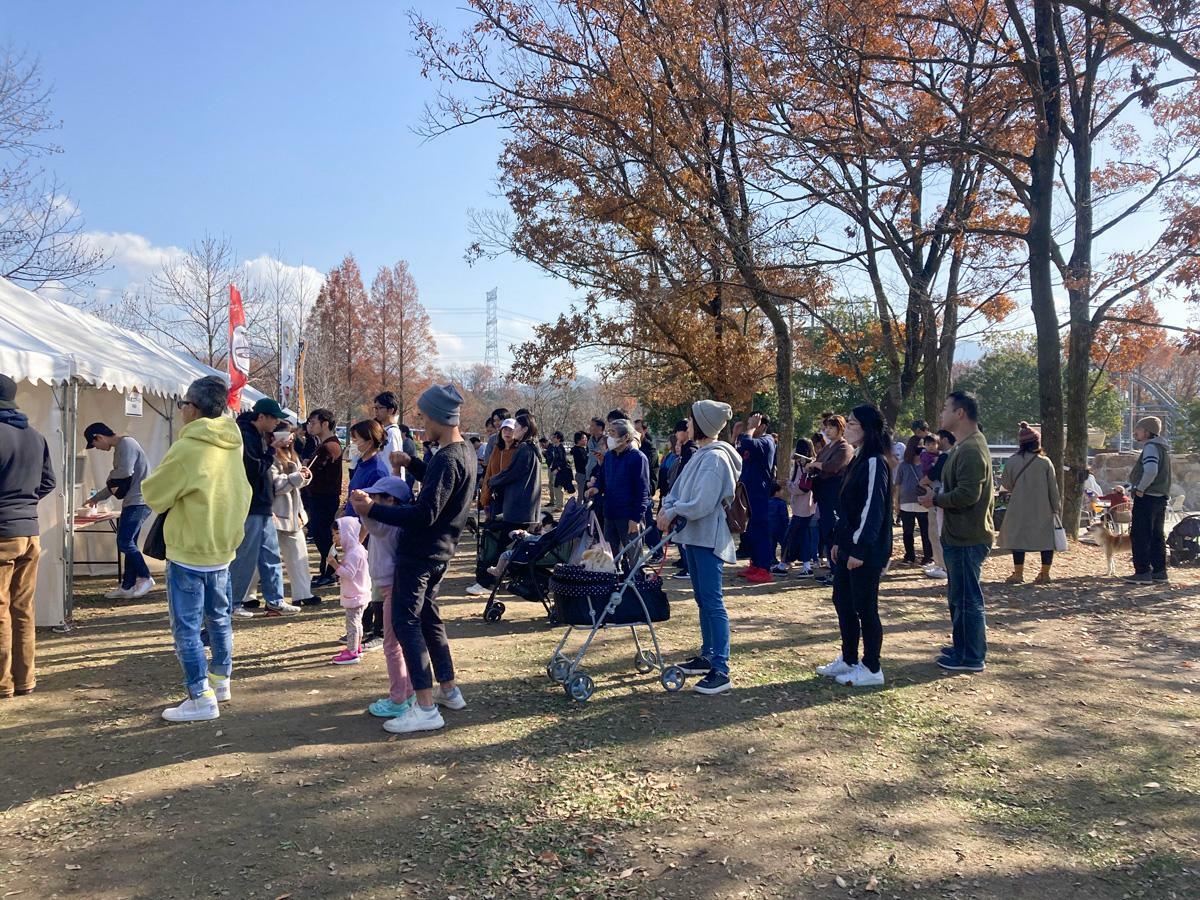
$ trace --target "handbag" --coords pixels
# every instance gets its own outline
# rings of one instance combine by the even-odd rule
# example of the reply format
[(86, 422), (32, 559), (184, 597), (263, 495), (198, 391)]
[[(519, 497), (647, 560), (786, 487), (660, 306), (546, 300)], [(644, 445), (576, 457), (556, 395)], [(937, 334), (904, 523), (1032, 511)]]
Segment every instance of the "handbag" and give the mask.
[(130, 475), (129, 477), (108, 479), (105, 485), (115, 499), (122, 500), (127, 496), (132, 484), (133, 479)]
[(1068, 548), (1067, 536), (1059, 515), (1054, 515), (1054, 548), (1056, 552), (1065, 552)]
[(157, 560), (166, 561), (167, 553), (164, 532), (165, 522), (170, 509), (157, 516), (147, 532), (142, 551), (143, 555)]

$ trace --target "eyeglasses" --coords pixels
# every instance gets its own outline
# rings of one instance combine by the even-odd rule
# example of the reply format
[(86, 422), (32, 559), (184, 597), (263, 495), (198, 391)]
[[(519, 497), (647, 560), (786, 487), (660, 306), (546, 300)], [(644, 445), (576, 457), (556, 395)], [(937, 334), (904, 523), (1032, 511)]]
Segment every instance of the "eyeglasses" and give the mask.
[(195, 407), (195, 404), (190, 401), (185, 399), (181, 399), (176, 401), (177, 409), (182, 410), (186, 407), (191, 406)]

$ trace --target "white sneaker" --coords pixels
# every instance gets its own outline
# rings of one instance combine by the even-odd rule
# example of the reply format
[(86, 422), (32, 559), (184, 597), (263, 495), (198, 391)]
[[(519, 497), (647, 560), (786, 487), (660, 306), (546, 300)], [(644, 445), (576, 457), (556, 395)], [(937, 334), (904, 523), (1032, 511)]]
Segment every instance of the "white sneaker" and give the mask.
[(474, 583), (465, 590), (465, 594), (472, 596), (482, 596), (490, 593), (490, 589), (485, 587), (478, 583)]
[(195, 698), (189, 698), (178, 706), (165, 709), (161, 715), (164, 720), (175, 723), (212, 720), (218, 718), (220, 714), (216, 694), (211, 688)]
[(133, 598), (140, 598), (145, 596), (155, 587), (156, 583), (150, 576), (145, 578), (139, 578), (135, 583), (130, 596)]
[(928, 577), (943, 580), (947, 578), (947, 572), (942, 568), (932, 564), (924, 569), (924, 574)]
[(817, 674), (827, 677), (836, 677), (841, 676), (852, 671), (854, 668), (845, 662), (841, 654), (828, 664), (816, 666), (816, 670)]
[(218, 702), (226, 702), (231, 700), (231, 677), (209, 672), (208, 676), (210, 685)]
[(300, 607), (284, 601), (274, 604), (266, 604), (266, 616), (286, 616), (298, 614), (300, 611)]
[(122, 599), (128, 599), (134, 596), (133, 589), (126, 589), (119, 586), (105, 593), (105, 599), (111, 600)]
[(231, 614), (233, 617), (246, 618), (253, 618), (262, 613), (239, 604), (234, 607)]
[(445, 726), (444, 719), (436, 706), (431, 710), (424, 710), (417, 704), (413, 704), (403, 715), (388, 720), (383, 723), (384, 730), (393, 733), (399, 734), (438, 730)]
[(465, 708), (467, 704), (463, 696), (461, 691), (457, 686), (452, 694), (447, 694), (440, 685), (433, 690), (433, 699), (436, 705), (440, 705), (452, 710), (461, 710)]
[(860, 662), (850, 671), (836, 677), (836, 681), (840, 684), (852, 687), (878, 686), (883, 685), (885, 680), (882, 668), (877, 672), (873, 673)]

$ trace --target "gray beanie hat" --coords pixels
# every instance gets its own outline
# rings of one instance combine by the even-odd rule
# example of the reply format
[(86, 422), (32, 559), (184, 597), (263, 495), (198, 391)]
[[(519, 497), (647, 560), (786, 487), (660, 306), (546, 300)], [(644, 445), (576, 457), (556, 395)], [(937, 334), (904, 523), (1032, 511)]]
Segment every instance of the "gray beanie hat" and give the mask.
[(443, 425), (454, 426), (460, 424), (460, 409), (464, 399), (459, 392), (451, 382), (443, 386), (434, 385), (421, 394), (417, 402), (420, 411), (434, 421)]
[(693, 419), (706, 436), (713, 438), (718, 437), (721, 431), (732, 418), (732, 409), (730, 405), (719, 401), (711, 400), (701, 400), (693, 404), (691, 409)]

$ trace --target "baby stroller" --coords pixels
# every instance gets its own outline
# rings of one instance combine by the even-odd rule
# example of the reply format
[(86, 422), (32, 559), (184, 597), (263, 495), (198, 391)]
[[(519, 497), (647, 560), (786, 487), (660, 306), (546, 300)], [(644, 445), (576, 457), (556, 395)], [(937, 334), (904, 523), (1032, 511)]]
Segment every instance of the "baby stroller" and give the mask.
[(1170, 561), (1173, 566), (1189, 565), (1195, 563), (1200, 556), (1200, 515), (1188, 515), (1173, 527), (1167, 539), (1167, 545), (1170, 551)]
[[(621, 558), (631, 552), (639, 553), (626, 575), (586, 570), (576, 565), (556, 565), (551, 582), (558, 620), (568, 626), (546, 668), (547, 677), (561, 684), (569, 697), (580, 702), (588, 700), (594, 692), (594, 680), (580, 668), (585, 654), (599, 631), (606, 626), (629, 626), (635, 647), (634, 666), (641, 675), (660, 670), (660, 681), (667, 692), (678, 692), (684, 685), (686, 677), (678, 666), (665, 666), (653, 623), (667, 621), (670, 615), (669, 604), (659, 573), (643, 571), (643, 566), (671, 539), (668, 533), (656, 546), (642, 549), (647, 528), (617, 556), (618, 570)], [(574, 657), (562, 652), (575, 628), (589, 628), (586, 638)], [(636, 628), (642, 625), (648, 628), (653, 651), (643, 649)]]
[(505, 603), (496, 599), (497, 592), (502, 589), (523, 600), (543, 603), (550, 624), (557, 624), (556, 613), (549, 600), (551, 575), (556, 565), (567, 563), (571, 560), (577, 544), (584, 538), (595, 540), (599, 533), (599, 528), (589, 504), (581, 504), (573, 498), (566, 504), (555, 528), (534, 541), (508, 538), (508, 533), (512, 528), (511, 523), (507, 525), (502, 538), (509, 542), (494, 555), (497, 562), (502, 551), (512, 545), (513, 553), (502, 576), (493, 586), (483, 611), (483, 618), (490, 623), (500, 621), (506, 609)]

